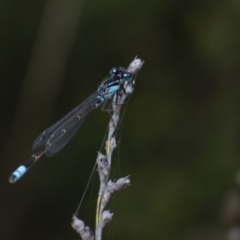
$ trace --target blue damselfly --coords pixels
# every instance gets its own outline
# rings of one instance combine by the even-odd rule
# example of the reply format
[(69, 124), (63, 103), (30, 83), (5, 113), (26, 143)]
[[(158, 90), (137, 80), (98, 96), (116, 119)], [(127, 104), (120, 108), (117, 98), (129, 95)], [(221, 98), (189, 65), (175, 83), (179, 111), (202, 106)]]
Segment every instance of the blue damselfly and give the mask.
[(113, 95), (121, 90), (124, 91), (123, 83), (133, 83), (133, 75), (129, 72), (115, 67), (110, 70), (110, 74), (111, 76), (102, 82), (96, 91), (92, 94), (83, 102), (78, 106), (57, 122), (48, 128), (43, 132), (39, 135), (33, 143), (32, 150), (33, 153), (26, 163), (20, 166), (13, 172), (9, 178), (9, 183), (14, 183), (22, 177), (26, 172), (42, 155), (51, 156), (61, 150), (70, 140), (85, 120), (89, 113), (100, 105), (113, 97)]

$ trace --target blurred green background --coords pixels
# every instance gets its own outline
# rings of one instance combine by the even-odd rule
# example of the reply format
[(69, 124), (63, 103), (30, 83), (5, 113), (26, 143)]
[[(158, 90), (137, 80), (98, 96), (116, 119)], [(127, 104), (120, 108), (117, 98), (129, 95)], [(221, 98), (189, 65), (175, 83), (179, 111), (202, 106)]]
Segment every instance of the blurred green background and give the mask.
[[(2, 0), (0, 4), (0, 102), (1, 106), (0, 153), (0, 239), (7, 240), (80, 239), (70, 226), (71, 218), (83, 193), (104, 135), (109, 117), (107, 113), (98, 109), (92, 112), (73, 140), (60, 152), (51, 158), (44, 157), (16, 184), (10, 185), (7, 180), (11, 172), (29, 156), (33, 140), (47, 127), (63, 116), (91, 94), (113, 66), (127, 66), (137, 54), (145, 63), (137, 78), (135, 91), (129, 102), (122, 129), (120, 149), (115, 156), (123, 176), (131, 174), (132, 187), (116, 194), (114, 204), (108, 205), (114, 213), (113, 221), (104, 231), (104, 239), (116, 239), (212, 240), (227, 239), (228, 230), (233, 226), (238, 226), (239, 222), (227, 223), (224, 207), (224, 202), (236, 187), (235, 178), (239, 169), (240, 157), (240, 27), (240, 2), (235, 0), (212, 1), (166, 0), (96, 1), (64, 0), (30, 1)], [(80, 212), (80, 218), (84, 219), (88, 225), (93, 226), (94, 203), (86, 208), (93, 212)], [(94, 199), (95, 195), (91, 194), (86, 199)], [(86, 201), (84, 208), (91, 203)]]

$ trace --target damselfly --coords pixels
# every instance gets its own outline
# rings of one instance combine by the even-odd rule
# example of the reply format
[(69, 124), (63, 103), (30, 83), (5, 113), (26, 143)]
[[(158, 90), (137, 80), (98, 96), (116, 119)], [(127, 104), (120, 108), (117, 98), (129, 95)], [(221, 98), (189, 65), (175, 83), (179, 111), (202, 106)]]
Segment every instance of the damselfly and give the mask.
[(129, 72), (120, 69), (115, 67), (110, 70), (110, 77), (102, 82), (98, 88), (96, 92), (91, 95), (83, 102), (78, 106), (57, 122), (48, 128), (43, 132), (39, 135), (33, 143), (32, 150), (33, 153), (26, 163), (20, 166), (13, 172), (9, 178), (9, 183), (14, 183), (22, 177), (26, 172), (42, 155), (51, 156), (61, 150), (70, 140), (82, 124), (86, 118), (90, 111), (97, 107), (107, 100), (112, 98), (114, 94), (122, 89), (124, 91), (123, 85), (125, 82), (129, 83), (133, 83), (133, 75)]

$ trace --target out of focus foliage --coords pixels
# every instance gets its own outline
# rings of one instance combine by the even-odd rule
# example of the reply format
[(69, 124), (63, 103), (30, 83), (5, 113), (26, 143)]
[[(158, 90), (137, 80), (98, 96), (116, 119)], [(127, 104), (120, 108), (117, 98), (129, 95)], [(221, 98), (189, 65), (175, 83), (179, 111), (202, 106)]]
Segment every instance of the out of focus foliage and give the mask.
[[(136, 55), (145, 60), (144, 66), (137, 78), (135, 91), (129, 102), (120, 133), (121, 138), (119, 151), (114, 155), (123, 176), (131, 174), (132, 186), (116, 195), (114, 203), (109, 206), (114, 213), (113, 221), (105, 231), (105, 239), (112, 239), (217, 240), (225, 239), (226, 229), (222, 207), (225, 197), (235, 184), (235, 177), (240, 165), (240, 25), (240, 2), (235, 0), (207, 1), (174, 0), (86, 1), (82, 4), (79, 0), (18, 1), (12, 0), (0, 2), (0, 101), (1, 105), (0, 132), (0, 239), (13, 240), (80, 239), (70, 227), (71, 217), (75, 210), (86, 185), (105, 132), (109, 115), (99, 109), (94, 111), (67, 147), (50, 159), (45, 157), (15, 185), (8, 184), (7, 179), (10, 173), (29, 156), (32, 142), (38, 134), (77, 105), (93, 92), (104, 77), (108, 76), (109, 69), (114, 66), (127, 66)], [(90, 192), (84, 207), (89, 210), (79, 214), (92, 227), (95, 195)], [(68, 38), (72, 39), (67, 44), (66, 51), (62, 53), (63, 39)], [(52, 12), (59, 8), (59, 14), (52, 19)], [(51, 26), (56, 32), (53, 39), (51, 28), (42, 26)], [(63, 65), (59, 63), (62, 58), (66, 59)]]

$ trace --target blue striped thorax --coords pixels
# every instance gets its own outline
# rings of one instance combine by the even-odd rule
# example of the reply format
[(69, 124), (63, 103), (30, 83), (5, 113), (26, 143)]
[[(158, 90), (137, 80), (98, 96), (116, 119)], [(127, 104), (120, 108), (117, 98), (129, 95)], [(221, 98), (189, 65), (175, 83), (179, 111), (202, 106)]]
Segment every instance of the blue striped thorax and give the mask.
[(96, 103), (96, 107), (98, 107), (101, 103), (105, 101), (105, 99), (110, 99), (114, 94), (115, 93), (119, 90), (122, 80), (120, 76), (118, 75), (114, 75), (116, 76), (113, 76), (109, 79), (105, 80), (99, 87), (97, 92), (100, 94), (96, 97), (100, 100)]
[(110, 72), (111, 78), (107, 79), (101, 83), (101, 84), (98, 89), (99, 96), (98, 94), (97, 98), (100, 100), (96, 103), (96, 107), (97, 107), (106, 99), (110, 99), (120, 88), (125, 81), (129, 82), (128, 83), (132, 82), (133, 78), (133, 75), (127, 71), (121, 70), (118, 68), (115, 67), (110, 70)]

